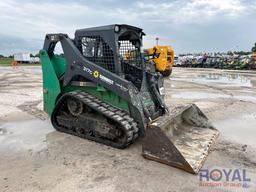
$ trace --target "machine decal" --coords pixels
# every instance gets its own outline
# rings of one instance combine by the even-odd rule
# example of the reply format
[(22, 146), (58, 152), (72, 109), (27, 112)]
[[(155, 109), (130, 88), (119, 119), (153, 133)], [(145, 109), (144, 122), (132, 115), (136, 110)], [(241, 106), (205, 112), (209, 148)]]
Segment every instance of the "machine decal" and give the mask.
[(101, 80), (109, 84), (113, 85), (114, 81), (106, 77), (101, 74), (100, 73), (99, 77)]
[(93, 76), (96, 78), (98, 78), (100, 74), (99, 73), (97, 70), (93, 72)]
[(91, 75), (92, 75), (92, 70), (89, 68), (84, 66), (83, 69), (83, 70)]
[(115, 82), (115, 85), (119, 87), (121, 90), (126, 92), (127, 90), (128, 92), (128, 89), (122, 85)]

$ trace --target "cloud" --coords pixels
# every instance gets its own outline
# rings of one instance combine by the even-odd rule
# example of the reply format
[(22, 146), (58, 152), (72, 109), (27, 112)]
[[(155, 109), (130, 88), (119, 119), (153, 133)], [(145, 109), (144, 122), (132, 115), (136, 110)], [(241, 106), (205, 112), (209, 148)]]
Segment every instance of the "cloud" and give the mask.
[[(248, 49), (250, 45), (250, 41), (254, 41), (254, 36), (250, 31), (255, 31), (256, 2), (252, 0), (186, 0), (182, 1), (174, 0), (170, 1), (148, 0), (137, 1), (133, 0), (128, 1), (106, 0), (83, 1), (81, 0), (70, 1), (66, 0), (43, 0), (34, 1), (30, 0), (0, 0), (0, 20), (1, 24), (0, 39), (0, 50), (5, 54), (11, 54), (15, 51), (22, 51), (27, 48), (27, 51), (35, 51), (41, 47), (46, 33), (53, 33), (60, 32), (69, 34), (72, 38), (76, 29), (116, 23), (125, 23), (142, 27), (148, 35), (144, 44), (146, 46), (152, 46), (155, 42), (156, 35), (160, 38), (160, 42), (173, 45), (178, 52), (204, 50), (209, 51), (219, 49), (224, 50), (234, 46), (233, 44), (240, 40), (240, 49)], [(246, 24), (250, 24), (250, 29), (246, 38), (238, 35), (244, 30)], [(228, 44), (223, 43), (223, 38), (228, 36)], [(212, 44), (216, 47), (208, 46)]]
[(149, 19), (150, 21), (163, 23), (166, 22), (171, 22), (176, 24), (193, 23), (198, 23), (207, 22), (212, 19), (218, 16), (223, 16), (236, 17), (241, 15), (245, 13), (248, 9), (246, 5), (239, 0), (191, 0), (189, 1), (180, 1), (158, 2), (154, 2), (146, 1), (138, 2), (136, 6), (139, 10), (138, 16), (139, 14), (145, 19)]
[(21, 38), (14, 36), (0, 34), (0, 53), (5, 53), (5, 55), (10, 55), (17, 52), (27, 52), (29, 51), (33, 53), (37, 53), (40, 47), (41, 48), (43, 45), (43, 40), (41, 39), (25, 38)]

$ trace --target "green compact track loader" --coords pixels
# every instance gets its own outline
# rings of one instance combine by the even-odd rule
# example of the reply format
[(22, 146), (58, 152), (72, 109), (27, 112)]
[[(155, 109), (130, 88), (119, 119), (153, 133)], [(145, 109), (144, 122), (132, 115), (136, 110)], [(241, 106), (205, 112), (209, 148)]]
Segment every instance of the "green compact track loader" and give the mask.
[[(212, 145), (218, 136), (218, 132), (211, 124), (199, 108), (193, 104), (174, 108), (171, 112), (166, 106), (164, 99), (164, 88), (161, 74), (148, 71), (144, 62), (141, 51), (143, 33), (142, 29), (133, 26), (117, 24), (113, 25), (76, 30), (74, 39), (69, 38), (67, 34), (46, 34), (44, 46), (40, 52), (43, 74), (43, 89), (44, 109), (51, 117), (52, 125), (56, 130), (121, 149), (125, 148), (136, 141), (138, 137), (143, 137), (142, 155), (146, 158), (180, 168), (192, 173), (197, 173), (201, 167)], [(55, 49), (58, 42), (64, 51), (62, 55), (55, 54)]]

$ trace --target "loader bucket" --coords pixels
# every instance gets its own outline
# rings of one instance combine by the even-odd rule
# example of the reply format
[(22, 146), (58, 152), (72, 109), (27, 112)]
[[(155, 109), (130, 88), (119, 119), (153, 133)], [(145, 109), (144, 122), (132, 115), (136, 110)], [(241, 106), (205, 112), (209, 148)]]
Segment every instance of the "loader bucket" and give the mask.
[(214, 128), (207, 118), (199, 108), (194, 104), (189, 105), (180, 107), (176, 107), (170, 114), (160, 117), (150, 124), (146, 132), (146, 135), (143, 141), (142, 150), (142, 155), (146, 158), (156, 161), (185, 170), (191, 173), (197, 174), (204, 162), (209, 152), (210, 148), (215, 141), (219, 133), (217, 129)]

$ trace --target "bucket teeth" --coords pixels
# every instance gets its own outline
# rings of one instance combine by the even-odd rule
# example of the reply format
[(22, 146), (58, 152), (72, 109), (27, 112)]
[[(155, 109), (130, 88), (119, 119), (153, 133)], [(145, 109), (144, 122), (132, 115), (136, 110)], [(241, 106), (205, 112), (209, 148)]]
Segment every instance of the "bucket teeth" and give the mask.
[(193, 104), (182, 107), (175, 108), (173, 112), (170, 116), (168, 115), (160, 117), (155, 121), (149, 125), (147, 130), (146, 135), (143, 141), (143, 148), (142, 155), (146, 158), (153, 160), (176, 167), (180, 168), (192, 173), (198, 173), (208, 155), (210, 149), (219, 134), (218, 130), (214, 128), (207, 118), (203, 113), (196, 105)]

